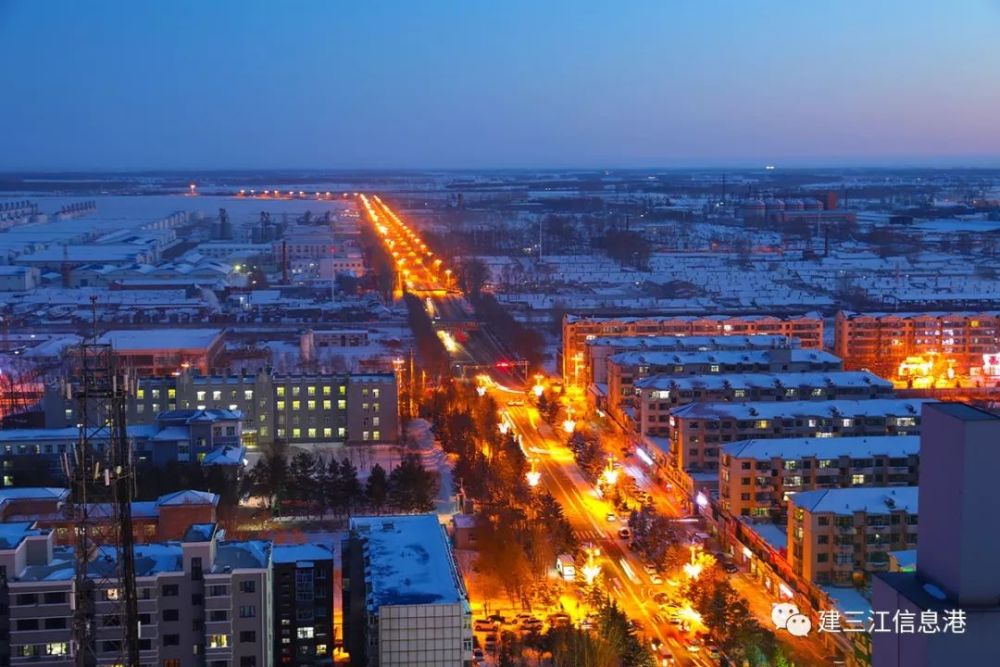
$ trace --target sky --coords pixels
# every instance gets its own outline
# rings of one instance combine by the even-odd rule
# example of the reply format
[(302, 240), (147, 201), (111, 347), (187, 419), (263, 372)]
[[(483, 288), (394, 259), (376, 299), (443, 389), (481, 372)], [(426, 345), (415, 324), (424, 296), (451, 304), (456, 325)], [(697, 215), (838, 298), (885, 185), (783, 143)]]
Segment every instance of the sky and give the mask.
[(83, 170), (333, 168), (597, 168), (697, 166), (798, 166), (885, 165), (1000, 166), (1000, 0), (621, 0), (345, 0), (261, 2), (250, 0), (139, 2), (132, 0), (0, 0), (0, 170)]

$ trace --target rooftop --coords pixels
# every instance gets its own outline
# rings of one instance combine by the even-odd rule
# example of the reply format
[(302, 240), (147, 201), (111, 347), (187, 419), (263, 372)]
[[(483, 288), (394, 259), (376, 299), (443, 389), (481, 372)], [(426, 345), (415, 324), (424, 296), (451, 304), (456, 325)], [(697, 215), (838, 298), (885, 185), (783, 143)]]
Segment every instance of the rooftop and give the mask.
[(934, 402), (929, 399), (916, 399), (879, 398), (862, 400), (796, 401), (755, 401), (743, 403), (719, 402), (691, 403), (678, 407), (672, 411), (672, 417), (688, 419), (735, 419), (739, 420), (787, 418), (812, 416), (821, 418), (852, 417), (919, 416), (921, 407), (925, 403)]
[(204, 349), (210, 347), (224, 332), (220, 329), (177, 329), (151, 329), (113, 330), (106, 333), (100, 337), (99, 343), (110, 343), (116, 351), (154, 350), (169, 349)]
[(832, 513), (837, 515), (848, 516), (860, 512), (883, 514), (893, 511), (905, 511), (912, 514), (918, 514), (918, 487), (862, 487), (831, 489), (799, 492), (789, 496), (789, 502), (796, 507), (815, 513)]
[(777, 321), (796, 320), (805, 318), (823, 321), (820, 314), (813, 312), (800, 315), (781, 316), (761, 315), (687, 315), (652, 314), (636, 316), (616, 317), (569, 315), (565, 316), (566, 321), (571, 323), (582, 322), (591, 322), (595, 323), (608, 322), (621, 322), (625, 323), (640, 322), (683, 321), (713, 321), (721, 323), (734, 320), (750, 322), (759, 321)]
[(307, 562), (331, 560), (333, 556), (332, 552), (326, 547), (322, 545), (312, 544), (280, 544), (273, 547), (271, 555), (272, 562), (277, 564)]
[[(610, 356), (610, 362), (623, 366), (628, 366), (645, 364), (656, 366), (699, 364), (762, 364), (779, 363), (779, 358), (775, 356), (775, 349), (752, 349), (748, 350), (666, 351), (659, 352), (629, 351)], [(794, 348), (786, 351), (790, 353), (788, 361), (792, 363), (841, 364), (840, 358), (827, 352), (819, 350)]]
[(436, 515), (412, 515), (408, 516), (358, 517), (351, 519), (351, 530), (364, 541), (368, 565), (365, 577), (369, 579), (368, 604), (376, 609), (390, 605), (435, 604), (459, 603), (468, 600), (451, 557), (449, 545)]
[(739, 349), (785, 347), (792, 345), (797, 339), (779, 335), (762, 335), (684, 336), (659, 335), (645, 336), (603, 336), (586, 341), (586, 345), (592, 347), (609, 346), (621, 348), (637, 348), (660, 349), (674, 348), (686, 350), (709, 349)]
[(743, 440), (723, 445), (722, 452), (734, 458), (749, 459), (767, 461), (775, 458), (782, 459), (792, 459), (812, 457), (818, 459), (834, 459), (845, 455), (854, 458), (870, 458), (876, 456), (901, 457), (918, 454), (920, 449), (920, 436), (882, 435), (884, 436), (853, 436), (834, 438), (788, 438)]
[(635, 381), (635, 387), (641, 389), (702, 390), (732, 388), (812, 387), (818, 388), (827, 387), (845, 388), (866, 387), (892, 388), (892, 383), (868, 372), (862, 371), (836, 371), (824, 372), (806, 371), (802, 372), (709, 374), (689, 376), (661, 375), (652, 375)]

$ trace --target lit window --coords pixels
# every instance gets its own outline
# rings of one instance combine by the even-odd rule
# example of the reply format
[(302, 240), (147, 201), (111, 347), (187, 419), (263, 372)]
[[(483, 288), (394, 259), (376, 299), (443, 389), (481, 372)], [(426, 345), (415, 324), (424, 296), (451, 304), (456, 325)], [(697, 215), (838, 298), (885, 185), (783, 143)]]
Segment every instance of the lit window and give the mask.
[(760, 429), (767, 429), (769, 426), (769, 421), (767, 420), (757, 420), (755, 423), (755, 428)]
[(168, 399), (175, 399), (176, 397), (176, 389), (174, 388), (169, 388), (168, 391)]
[(276, 406), (278, 410), (284, 410), (285, 408), (285, 401), (281, 400), (280, 400), (276, 402)]
[(301, 437), (301, 429), (299, 428), (293, 428), (292, 431), (292, 437), (296, 439), (302, 438)]
[(853, 420), (849, 418), (843, 418), (841, 424), (842, 422), (842, 427), (848, 428), (852, 426), (853, 422)]
[(292, 410), (295, 411), (299, 411), (301, 407), (301, 402), (298, 400), (293, 400), (291, 406), (292, 404)]
[(324, 385), (322, 389), (323, 396), (327, 396), (331, 395), (332, 391), (332, 387), (328, 385)]
[(315, 438), (317, 435), (317, 429), (315, 428), (308, 428), (307, 430), (307, 434), (309, 438)]
[(330, 400), (324, 400), (322, 405), (324, 410), (331, 410), (332, 408), (332, 401)]
[(372, 407), (372, 408), (374, 412), (378, 412), (380, 407), (378, 402), (375, 402)]
[(375, 387), (372, 391), (372, 393), (373, 397), (377, 399), (378, 398), (380, 397), (380, 389), (376, 388)]
[(342, 400), (338, 400), (338, 409), (341, 410), (345, 410), (346, 408), (346, 400), (340, 399)]
[(345, 437), (346, 433), (346, 429), (343, 427), (339, 427), (337, 430), (337, 436), (341, 438)]
[(345, 395), (346, 393), (346, 385), (339, 385), (338, 389), (338, 393), (341, 395)]
[(376, 430), (374, 430), (372, 435), (372, 439), (377, 441), (380, 440), (380, 431)]
[(310, 626), (297, 628), (297, 639), (312, 639), (314, 636), (314, 628)]
[(299, 396), (301, 388), (298, 386), (293, 386), (292, 389), (292, 395), (295, 396)]
[(144, 399), (145, 393), (144, 389), (140, 388), (139, 388), (136, 393), (136, 398), (140, 400)]
[(307, 401), (307, 406), (308, 410), (312, 411), (316, 409), (316, 401), (314, 400), (311, 400)]
[(285, 395), (285, 388), (284, 386), (281, 386), (277, 387), (277, 396), (280, 397), (284, 397)]
[(373, 417), (372, 421), (372, 425), (378, 427), (376, 426), (380, 426), (380, 417), (375, 416), (377, 417)]
[(196, 399), (198, 402), (202, 402), (206, 400), (206, 391), (202, 390), (200, 390), (196, 392)]
[(227, 648), (229, 645), (229, 636), (225, 634), (212, 634), (208, 636), (208, 648), (212, 649), (219, 648)]
[(220, 390), (213, 390), (212, 397), (213, 395), (213, 401), (218, 401), (222, 400), (222, 391)]
[(244, 390), (244, 399), (248, 401), (249, 401), (253, 399), (253, 390)]
[(323, 437), (328, 438), (332, 437), (332, 435), (333, 431), (331, 427), (324, 427), (323, 432)]
[(365, 441), (367, 441), (370, 439), (370, 435), (369, 431), (365, 430), (367, 431), (363, 431), (363, 438), (361, 438)]
[(50, 643), (45, 645), (45, 655), (52, 656), (68, 656), (69, 654), (68, 643), (64, 642), (57, 642), (55, 643)]
[(852, 485), (863, 485), (865, 482), (865, 474), (852, 474), (851, 481)]

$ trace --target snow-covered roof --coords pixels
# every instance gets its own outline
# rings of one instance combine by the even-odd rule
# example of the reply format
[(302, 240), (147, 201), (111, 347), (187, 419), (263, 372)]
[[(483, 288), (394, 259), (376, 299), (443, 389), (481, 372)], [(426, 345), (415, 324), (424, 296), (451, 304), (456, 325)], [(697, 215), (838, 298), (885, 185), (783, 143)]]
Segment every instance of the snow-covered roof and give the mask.
[(892, 389), (892, 383), (868, 372), (862, 371), (832, 371), (823, 373), (810, 371), (802, 372), (713, 374), (703, 374), (692, 376), (654, 375), (636, 380), (634, 384), (637, 389), (670, 390), (680, 391), (689, 390), (706, 390), (730, 388), (740, 389), (786, 387), (834, 387), (839, 388), (878, 387), (884, 389)]
[(206, 504), (217, 505), (219, 501), (219, 495), (212, 493), (193, 490), (183, 490), (160, 496), (156, 501), (158, 506), (175, 506), (193, 504), (202, 505)]
[(117, 352), (142, 350), (179, 349), (206, 349), (216, 342), (223, 332), (219, 329), (185, 329), (181, 328), (167, 329), (158, 329), (151, 329), (112, 330), (101, 336), (99, 342), (111, 344)]
[(585, 342), (588, 347), (600, 347), (607, 346), (623, 349), (637, 349), (662, 350), (670, 349), (685, 350), (695, 350), (742, 349), (784, 347), (792, 345), (797, 339), (779, 335), (761, 335), (683, 336), (660, 335), (644, 336), (601, 336)]
[(452, 557), (445, 533), (436, 515), (410, 515), (404, 516), (357, 517), (351, 520), (350, 527), (357, 536), (364, 540), (367, 565), (365, 574), (368, 581), (368, 606), (376, 610), (382, 606), (424, 604), (444, 604), (464, 602), (467, 598)]
[[(629, 351), (616, 354), (609, 358), (610, 362), (622, 366), (643, 365), (664, 366), (668, 365), (715, 364), (735, 365), (742, 364), (762, 364), (777, 363), (778, 359), (772, 349), (753, 349), (749, 350), (725, 350), (662, 352)], [(812, 349), (792, 349), (787, 351), (790, 355), (789, 363), (841, 364), (840, 358), (825, 351)]]
[(276, 564), (308, 562), (325, 561), (333, 559), (333, 553), (324, 545), (312, 544), (277, 544), (272, 548), (271, 557), (272, 562)]
[(724, 453), (734, 458), (768, 461), (775, 458), (788, 460), (802, 458), (835, 459), (841, 456), (849, 456), (853, 458), (868, 458), (876, 456), (901, 457), (918, 454), (920, 449), (920, 436), (885, 435), (883, 436), (852, 436), (836, 438), (795, 438), (755, 439), (732, 442), (721, 447)]
[(755, 401), (743, 403), (719, 402), (691, 403), (672, 410), (672, 416), (681, 419), (767, 419), (803, 417), (810, 416), (833, 418), (839, 417), (850, 418), (856, 417), (915, 416), (919, 417), (921, 407), (924, 403), (935, 402), (930, 399), (915, 399), (880, 398), (861, 400), (795, 401)]
[(895, 487), (873, 487), (839, 488), (800, 492), (789, 495), (789, 502), (797, 508), (804, 509), (812, 513), (832, 513), (838, 515), (852, 515), (858, 512), (874, 514), (883, 514), (895, 511), (904, 511), (911, 514), (918, 514), (918, 487)]

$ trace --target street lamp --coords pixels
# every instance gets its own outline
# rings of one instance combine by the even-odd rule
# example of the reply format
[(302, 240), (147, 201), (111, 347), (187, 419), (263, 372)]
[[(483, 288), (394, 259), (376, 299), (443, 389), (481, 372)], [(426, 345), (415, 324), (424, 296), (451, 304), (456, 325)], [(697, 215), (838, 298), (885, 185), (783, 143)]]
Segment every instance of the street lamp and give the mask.
[(510, 428), (510, 424), (505, 421), (500, 421), (498, 425), (499, 430), (502, 435), (506, 435)]
[(543, 376), (541, 374), (537, 374), (534, 376), (536, 381), (534, 387), (533, 385), (532, 390), (536, 398), (540, 398), (544, 391), (544, 387), (542, 384), (542, 380)]
[(581, 572), (587, 585), (592, 585), (594, 581), (601, 571), (601, 566), (594, 561), (595, 556), (600, 554), (599, 548), (594, 547), (586, 548), (588, 556), (588, 562), (581, 568)]
[(531, 463), (531, 468), (526, 474), (526, 479), (529, 487), (533, 488), (537, 487), (540, 481), (540, 472), (535, 469), (535, 462), (533, 458), (530, 463)]
[(692, 544), (690, 548), (691, 558), (690, 563), (685, 563), (683, 567), (683, 571), (688, 578), (694, 580), (698, 579), (702, 570), (702, 566), (700, 562), (698, 562), (696, 555), (696, 546)]
[(567, 418), (562, 422), (563, 429), (566, 433), (571, 434), (575, 431), (576, 423), (573, 417), (573, 412), (571, 407), (567, 409)]

